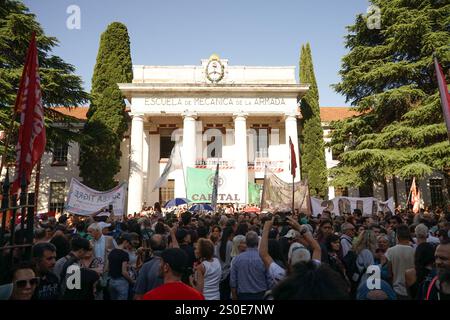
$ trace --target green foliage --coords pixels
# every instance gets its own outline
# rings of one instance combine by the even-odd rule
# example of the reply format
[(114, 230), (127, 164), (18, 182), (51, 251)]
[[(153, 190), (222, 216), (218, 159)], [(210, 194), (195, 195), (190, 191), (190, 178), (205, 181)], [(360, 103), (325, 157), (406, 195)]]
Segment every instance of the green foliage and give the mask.
[(101, 36), (99, 50), (92, 80), (91, 103), (87, 115), (88, 119), (84, 129), (85, 137), (80, 149), (80, 174), (85, 184), (97, 190), (108, 190), (117, 184), (113, 177), (120, 171), (120, 159), (121, 155), (120, 144), (127, 129), (128, 117), (125, 111), (125, 104), (123, 95), (118, 87), (117, 83), (132, 82), (132, 67), (129, 38), (126, 26), (114, 21)]
[(321, 125), (319, 101), (319, 95), (316, 81), (314, 71), (310, 46), (308, 42), (307, 46), (302, 46), (300, 60), (300, 82), (310, 84), (310, 89), (301, 100), (302, 124), (302, 132), (300, 138), (303, 147), (301, 152), (302, 162), (302, 177), (308, 180), (311, 195), (323, 198), (327, 197), (327, 174), (324, 149), (323, 132)]
[(340, 73), (343, 81), (333, 86), (337, 92), (343, 94), (360, 114), (354, 117), (332, 123), (333, 131), (330, 145), (341, 161), (337, 167), (330, 170), (333, 179), (332, 184), (341, 187), (361, 186), (371, 179), (381, 181), (388, 175), (396, 175), (402, 177), (422, 177), (434, 171), (445, 172), (450, 164), (450, 145), (447, 140), (446, 129), (443, 119), (433, 62), (433, 53), (435, 53), (444, 70), (448, 70), (450, 65), (449, 41), (450, 37), (450, 3), (443, 1), (424, 0), (420, 1), (406, 0), (373, 0), (372, 3), (381, 9), (381, 29), (368, 29), (365, 16), (357, 15), (355, 24), (349, 27), (345, 43), (350, 52), (343, 57)]
[[(51, 54), (51, 50), (59, 43), (56, 38), (45, 35), (34, 14), (30, 13), (27, 7), (19, 1), (7, 0), (0, 0), (0, 130), (6, 130), (11, 127), (11, 119), (21, 77), (32, 32), (35, 31), (38, 49), (39, 69), (43, 102), (45, 107), (47, 138), (49, 148), (56, 141), (66, 141), (75, 139), (76, 137), (71, 130), (69, 123), (72, 119), (60, 115), (56, 116), (48, 107), (57, 106), (76, 106), (87, 102), (88, 94), (83, 91), (81, 78), (74, 74), (75, 68), (58, 57)], [(11, 143), (14, 145), (17, 133), (18, 123), (16, 122), (13, 127)], [(57, 118), (59, 122), (65, 122), (66, 126), (58, 129), (51, 125)], [(13, 148), (9, 147), (9, 160), (13, 160), (14, 154)], [(4, 151), (3, 141), (0, 150)]]

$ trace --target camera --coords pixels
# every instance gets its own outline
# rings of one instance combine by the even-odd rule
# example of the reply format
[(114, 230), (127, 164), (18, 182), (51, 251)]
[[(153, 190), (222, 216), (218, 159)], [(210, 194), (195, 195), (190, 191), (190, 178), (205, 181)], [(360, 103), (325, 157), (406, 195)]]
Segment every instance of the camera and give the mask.
[(288, 214), (289, 216), (291, 212), (289, 211), (279, 211), (281, 212), (277, 212), (275, 216), (274, 225), (281, 226), (283, 226), (288, 225), (287, 218)]

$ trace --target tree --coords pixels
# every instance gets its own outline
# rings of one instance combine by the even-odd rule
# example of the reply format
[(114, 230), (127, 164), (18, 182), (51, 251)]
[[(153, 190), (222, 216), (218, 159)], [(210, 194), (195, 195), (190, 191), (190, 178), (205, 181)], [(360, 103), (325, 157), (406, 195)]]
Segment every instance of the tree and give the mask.
[(444, 69), (448, 70), (450, 62), (450, 54), (448, 43), (450, 36), (450, 4), (445, 1), (423, 0), (373, 0), (372, 3), (381, 9), (381, 29), (368, 29), (366, 16), (358, 15), (355, 24), (347, 28), (349, 32), (346, 38), (346, 47), (351, 51), (343, 57), (340, 73), (342, 81), (334, 86), (335, 90), (345, 96), (359, 113), (360, 115), (333, 123), (331, 147), (334, 153), (339, 154), (340, 164), (331, 170), (334, 185), (340, 187), (365, 185), (371, 181), (384, 181), (386, 176), (413, 177), (423, 177), (435, 171), (445, 172), (450, 164), (450, 145), (447, 140), (445, 124), (443, 120), (433, 62), (433, 53), (436, 54)]
[[(46, 118), (47, 144), (48, 150), (58, 141), (75, 140), (78, 136), (72, 133), (69, 126), (57, 128), (51, 125), (54, 121), (70, 123), (71, 118), (56, 114), (49, 107), (56, 106), (76, 106), (87, 102), (88, 94), (82, 90), (82, 79), (74, 74), (75, 68), (58, 57), (50, 54), (52, 48), (58, 44), (57, 39), (45, 35), (34, 14), (30, 13), (27, 7), (19, 1), (7, 0), (0, 0), (0, 129), (6, 131), (11, 125), (11, 120), (16, 97), (30, 39), (33, 31), (35, 31), (37, 40), (42, 96)], [(14, 139), (11, 139), (13, 145), (9, 149), (9, 160), (14, 158)], [(1, 141), (1, 152), (4, 153), (4, 141)], [(18, 129), (17, 121), (13, 128)], [(17, 133), (13, 129), (12, 135)]]
[(308, 180), (311, 195), (323, 198), (327, 197), (327, 173), (324, 149), (323, 131), (321, 125), (318, 88), (315, 77), (310, 46), (308, 42), (306, 46), (302, 46), (300, 60), (300, 82), (310, 84), (310, 88), (301, 101), (302, 125), (302, 132), (300, 136), (300, 140), (303, 147), (301, 152), (302, 162), (302, 176)]
[(125, 111), (125, 104), (123, 95), (118, 87), (117, 83), (126, 83), (132, 81), (132, 67), (129, 36), (126, 26), (118, 22), (114, 22), (108, 26), (106, 30), (101, 36), (99, 50), (92, 80), (91, 101), (84, 130), (85, 138), (80, 149), (80, 173), (84, 183), (95, 189), (106, 190), (115, 186), (114, 176), (120, 171), (120, 159), (121, 155), (120, 146), (124, 134), (128, 128), (128, 117)]

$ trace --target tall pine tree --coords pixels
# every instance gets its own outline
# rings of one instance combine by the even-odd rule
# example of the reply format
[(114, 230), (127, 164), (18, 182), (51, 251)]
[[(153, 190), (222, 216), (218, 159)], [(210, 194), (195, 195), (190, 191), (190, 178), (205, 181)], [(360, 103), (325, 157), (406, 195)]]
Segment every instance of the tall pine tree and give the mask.
[(121, 155), (120, 144), (127, 129), (128, 118), (125, 109), (124, 98), (116, 83), (127, 83), (132, 81), (132, 65), (130, 51), (130, 42), (126, 26), (116, 21), (107, 27), (106, 31), (102, 34), (92, 81), (91, 102), (84, 131), (86, 136), (80, 151), (80, 174), (85, 184), (97, 190), (106, 190), (115, 186), (114, 176), (120, 171), (120, 159)]
[[(46, 118), (45, 120), (47, 135), (47, 148), (51, 149), (55, 142), (78, 140), (79, 135), (74, 135), (67, 127), (51, 126), (52, 122), (73, 122), (74, 120), (55, 113), (48, 107), (57, 106), (73, 106), (83, 104), (88, 101), (88, 94), (83, 91), (81, 78), (74, 74), (75, 68), (58, 57), (51, 54), (52, 49), (59, 44), (56, 38), (45, 35), (34, 14), (21, 2), (12, 0), (0, 0), (0, 129), (6, 131), (10, 129), (11, 123), (12, 111), (15, 101), (31, 35), (35, 30), (37, 42), (42, 96)], [(15, 157), (14, 142), (10, 146), (8, 155), (10, 161)], [(5, 141), (1, 139), (0, 144), (1, 151), (3, 155)], [(18, 122), (16, 122), (14, 128), (13, 135), (17, 134)], [(9, 140), (15, 142), (15, 137)]]
[(306, 83), (310, 84), (310, 88), (301, 101), (302, 125), (302, 132), (300, 136), (301, 143), (303, 146), (301, 154), (302, 160), (302, 177), (308, 180), (311, 195), (323, 198), (327, 197), (327, 173), (324, 149), (323, 132), (321, 124), (318, 89), (314, 72), (311, 51), (309, 43), (302, 47), (300, 59), (300, 72), (299, 77), (301, 83)]
[(425, 0), (373, 0), (372, 3), (381, 9), (381, 29), (368, 28), (367, 17), (361, 15), (357, 16), (355, 24), (348, 27), (349, 33), (346, 38), (346, 46), (350, 51), (343, 59), (340, 74), (343, 80), (334, 87), (336, 91), (346, 96), (360, 115), (352, 118), (336, 122), (331, 143), (334, 152), (340, 154), (340, 164), (332, 170), (333, 184), (342, 187), (363, 185), (371, 181), (383, 181), (386, 176), (413, 177), (423, 177), (433, 172), (446, 172), (450, 164), (450, 144), (447, 140), (445, 125), (443, 119), (432, 58), (435, 52), (445, 71), (449, 69), (450, 63), (449, 41), (450, 37), (450, 5), (448, 1)]

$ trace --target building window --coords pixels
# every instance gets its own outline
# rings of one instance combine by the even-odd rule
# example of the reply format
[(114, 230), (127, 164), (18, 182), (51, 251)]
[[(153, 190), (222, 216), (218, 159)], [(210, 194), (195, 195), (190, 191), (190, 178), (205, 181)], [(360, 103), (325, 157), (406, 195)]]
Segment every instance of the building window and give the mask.
[(443, 180), (441, 179), (430, 179), (430, 185), (431, 203), (433, 207), (439, 206), (443, 205)]
[(253, 149), (256, 153), (255, 154), (255, 158), (268, 158), (269, 136), (269, 128), (267, 127), (253, 127), (252, 130), (254, 130), (253, 142), (254, 146)]
[(160, 139), (160, 158), (170, 158), (171, 152), (173, 148), (175, 145), (175, 141), (172, 141), (171, 136), (161, 136)]
[(62, 142), (64, 143), (57, 143), (54, 148), (53, 151), (53, 156), (52, 165), (55, 166), (65, 166), (67, 165), (68, 153), (68, 147), (69, 147), (67, 142)]
[(169, 200), (170, 200), (174, 198), (174, 180), (168, 180), (165, 186), (166, 187), (161, 187), (159, 193), (159, 201), (163, 207)]
[(55, 213), (60, 212), (58, 213), (62, 213), (64, 208), (65, 200), (65, 182), (51, 182), (50, 185), (50, 196), (49, 211)]

